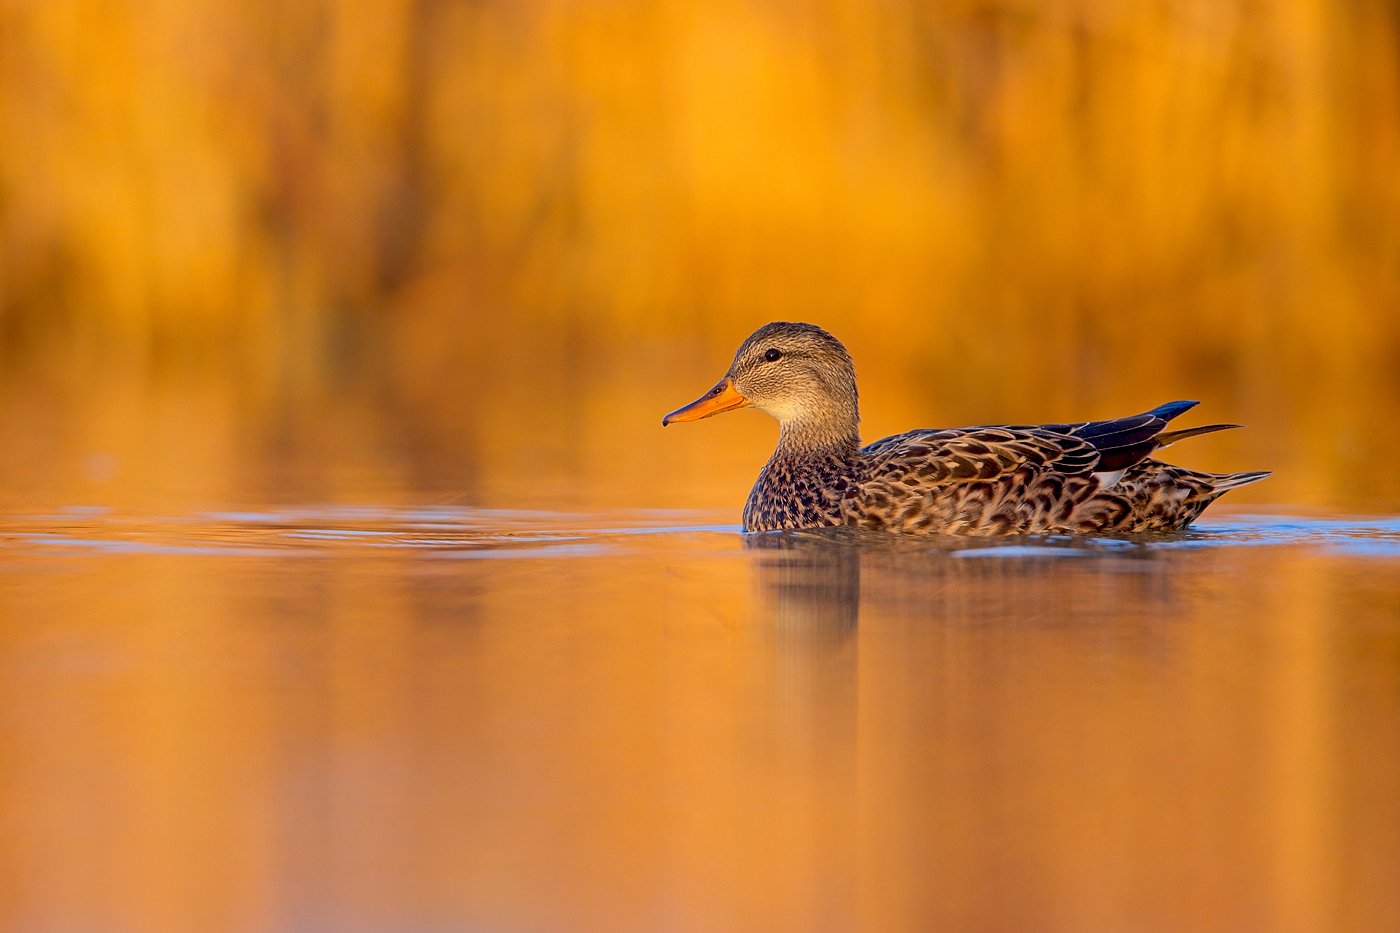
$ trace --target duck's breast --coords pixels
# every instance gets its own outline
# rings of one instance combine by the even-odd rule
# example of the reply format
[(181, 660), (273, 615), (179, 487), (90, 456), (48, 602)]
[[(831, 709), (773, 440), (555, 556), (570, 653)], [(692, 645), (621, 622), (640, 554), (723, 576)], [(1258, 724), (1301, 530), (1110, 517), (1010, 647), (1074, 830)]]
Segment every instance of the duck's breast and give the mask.
[(747, 500), (744, 511), (744, 527), (746, 531), (761, 531), (842, 525), (842, 502), (844, 497), (855, 492), (859, 483), (854, 464), (842, 458), (830, 457), (774, 457), (762, 470)]

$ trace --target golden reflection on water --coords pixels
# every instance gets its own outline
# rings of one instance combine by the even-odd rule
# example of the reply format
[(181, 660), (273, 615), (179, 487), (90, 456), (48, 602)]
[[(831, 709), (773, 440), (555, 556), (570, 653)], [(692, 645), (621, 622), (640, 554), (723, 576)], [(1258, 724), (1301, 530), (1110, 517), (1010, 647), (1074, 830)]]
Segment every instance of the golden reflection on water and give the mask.
[(439, 510), (317, 511), (159, 519), (83, 513), (10, 519), (0, 560), (0, 927), (9, 930), (761, 930), (1088, 929), (1378, 931), (1400, 923), (1400, 707), (1400, 528), (1392, 521), (1236, 520), (1198, 535), (1154, 543), (1033, 541), (990, 547), (822, 535), (746, 538), (692, 516), (579, 517)]

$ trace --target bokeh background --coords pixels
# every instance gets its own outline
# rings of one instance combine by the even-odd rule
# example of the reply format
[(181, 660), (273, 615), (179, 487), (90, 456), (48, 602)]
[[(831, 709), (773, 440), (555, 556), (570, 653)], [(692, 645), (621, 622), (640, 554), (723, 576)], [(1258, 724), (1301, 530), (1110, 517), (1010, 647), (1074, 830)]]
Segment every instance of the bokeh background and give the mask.
[(1393, 509), (1400, 492), (1400, 7), (1378, 0), (933, 0), (929, 2), (565, 0), (0, 0), (0, 505), (91, 504), (138, 508), (269, 501), (424, 501), (527, 507), (737, 507), (776, 435), (772, 422), (752, 411), (662, 432), (658, 417), (711, 385), (741, 338), (768, 319), (812, 320), (840, 335), (858, 360), (867, 439), (914, 427), (1114, 416), (1180, 397), (1205, 399), (1200, 421), (1236, 420), (1252, 427), (1174, 450), (1176, 462), (1207, 469), (1277, 469), (1276, 478), (1233, 499), (1354, 509)]
[[(856, 356), (867, 439), (916, 427), (1113, 417), (1182, 397), (1204, 400), (1181, 426), (1224, 420), (1251, 427), (1182, 443), (1170, 459), (1199, 469), (1277, 471), (1215, 508), (1400, 512), (1400, 1), (1362, 0), (0, 0), (0, 655), (0, 928), (7, 933), (292, 930), (1170, 930), (1291, 933), (1400, 930), (1400, 597), (1395, 518), (1261, 533), (1238, 520), (1213, 549), (1150, 547), (958, 560), (928, 545), (768, 549), (734, 534), (630, 532), (733, 521), (777, 430), (755, 411), (662, 430), (660, 417), (713, 385), (742, 337), (770, 319), (805, 319), (832, 329)], [(608, 516), (505, 515), (423, 505), (605, 512)]]

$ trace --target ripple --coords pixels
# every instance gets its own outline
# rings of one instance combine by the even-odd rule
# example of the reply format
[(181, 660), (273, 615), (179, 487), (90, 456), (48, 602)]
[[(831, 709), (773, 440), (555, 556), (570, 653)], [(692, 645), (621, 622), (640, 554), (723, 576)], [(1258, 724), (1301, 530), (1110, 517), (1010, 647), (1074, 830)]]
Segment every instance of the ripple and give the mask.
[(159, 516), (123, 514), (95, 507), (69, 507), (57, 513), (9, 516), (0, 523), (0, 547), (19, 554), (70, 553), (253, 557), (330, 556), (352, 553), (406, 553), (445, 559), (592, 557), (617, 554), (646, 544), (705, 535), (756, 544), (822, 542), (876, 549), (918, 550), (958, 558), (1041, 558), (1130, 555), (1158, 551), (1186, 551), (1247, 547), (1303, 547), (1341, 556), (1394, 560), (1400, 557), (1400, 518), (1388, 516), (1303, 517), (1287, 514), (1231, 513), (1178, 534), (1077, 537), (1065, 535), (974, 538), (885, 535), (843, 528), (744, 536), (738, 526), (721, 522), (731, 513), (649, 510), (578, 513), (470, 508), (462, 506), (307, 506), (260, 511), (230, 510)]

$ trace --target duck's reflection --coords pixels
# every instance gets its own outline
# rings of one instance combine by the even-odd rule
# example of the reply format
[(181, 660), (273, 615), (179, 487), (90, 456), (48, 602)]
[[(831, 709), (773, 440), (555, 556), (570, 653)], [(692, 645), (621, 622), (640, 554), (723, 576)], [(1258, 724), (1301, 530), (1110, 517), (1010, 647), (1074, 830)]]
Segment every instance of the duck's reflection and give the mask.
[(843, 645), (856, 631), (862, 608), (862, 574), (865, 578), (865, 610), (889, 613), (900, 618), (924, 618), (944, 624), (1019, 624), (1030, 618), (1095, 619), (1102, 594), (1130, 590), (1136, 600), (1172, 601), (1176, 593), (1164, 576), (1170, 551), (1148, 547), (1184, 537), (1140, 539), (1018, 537), (1013, 539), (897, 536), (865, 533), (852, 529), (818, 529), (748, 535), (744, 547), (755, 551), (755, 601), (763, 620), (786, 645)]
[(850, 535), (824, 531), (757, 533), (746, 538), (745, 547), (762, 551), (756, 563), (760, 605), (782, 639), (816, 643), (843, 644), (856, 631), (860, 610), (860, 546)]
[(763, 745), (785, 788), (823, 788), (823, 805), (804, 804), (801, 797), (785, 800), (784, 808), (805, 836), (822, 840), (822, 846), (808, 850), (803, 869), (811, 880), (807, 898), (826, 929), (852, 929), (858, 925), (858, 754), (859, 666), (857, 630), (861, 599), (861, 546), (848, 533), (827, 530), (757, 534), (746, 537), (746, 548), (754, 549), (754, 596), (761, 627), (773, 639), (770, 730)]

